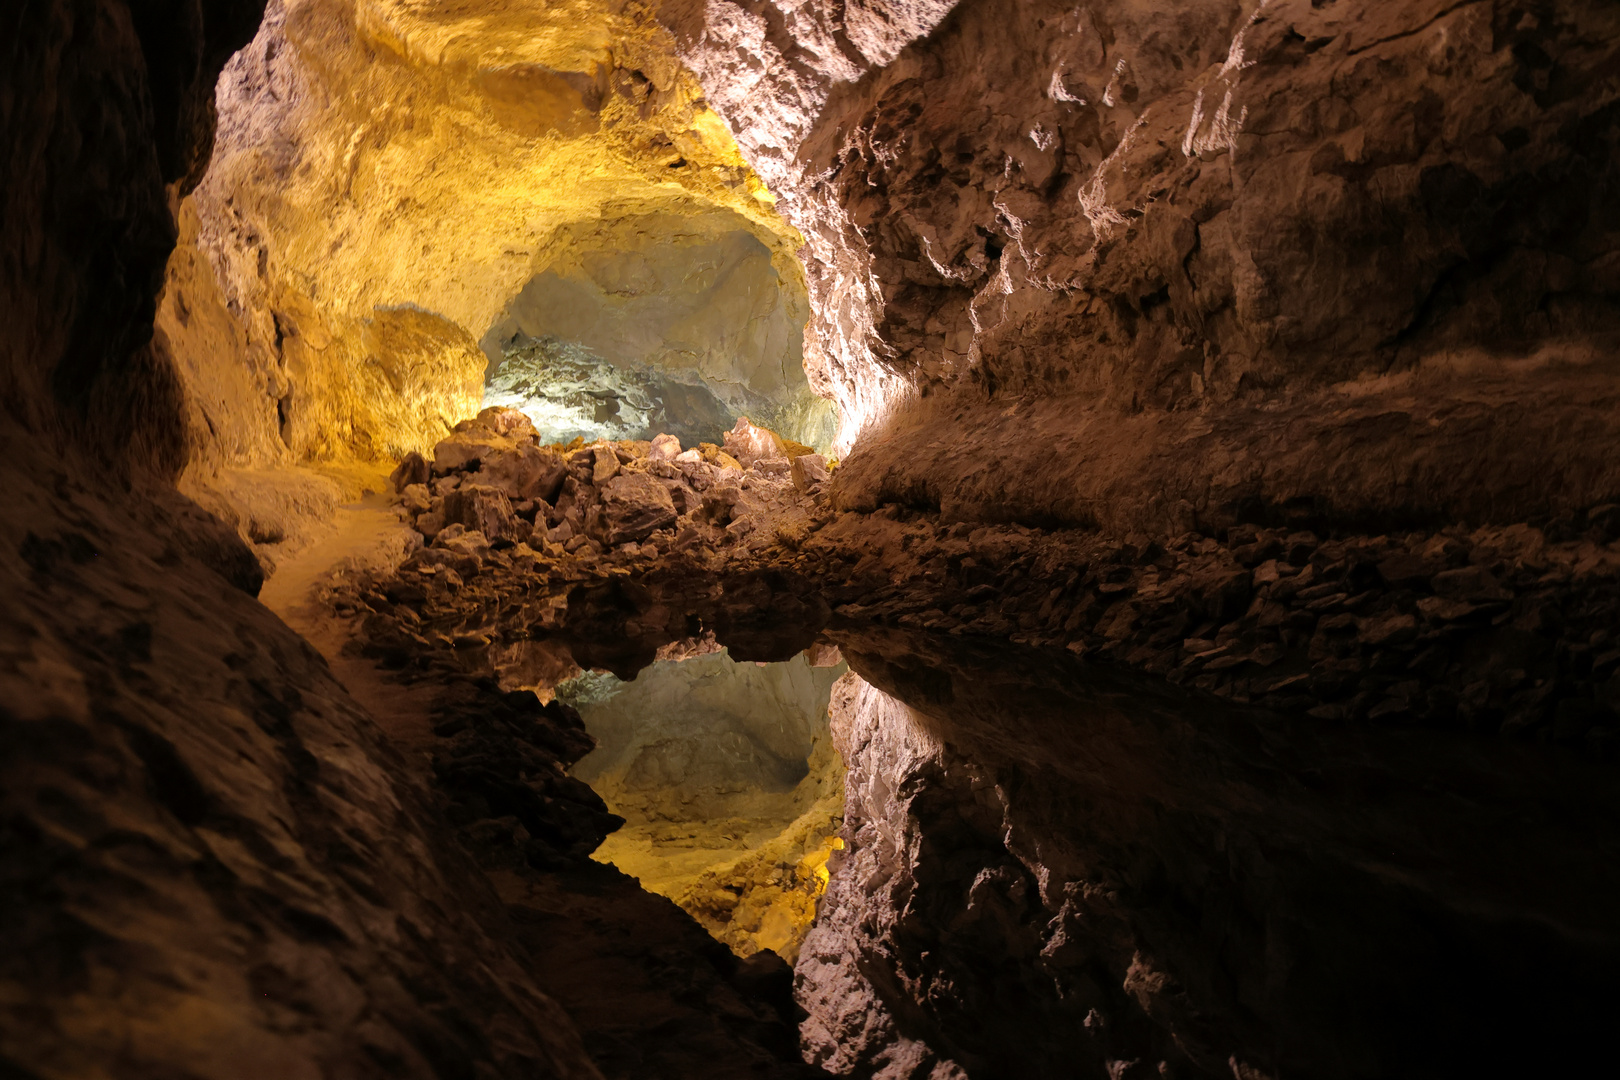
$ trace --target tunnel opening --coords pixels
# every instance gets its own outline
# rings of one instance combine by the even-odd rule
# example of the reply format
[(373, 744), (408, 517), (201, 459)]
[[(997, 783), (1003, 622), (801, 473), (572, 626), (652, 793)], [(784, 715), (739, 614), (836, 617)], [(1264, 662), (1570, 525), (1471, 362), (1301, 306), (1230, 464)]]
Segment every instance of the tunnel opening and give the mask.
[(782, 276), (769, 249), (734, 212), (696, 215), (649, 214), (566, 227), (553, 243), (561, 250), (547, 268), (524, 284), (480, 341), (489, 361), (483, 403), (517, 408), (529, 416), (545, 441), (645, 440), (666, 432), (688, 445), (719, 441), (741, 415), (802, 444), (826, 450), (837, 434), (834, 408), (811, 391), (804, 368), (803, 335), (809, 306), (800, 275)]

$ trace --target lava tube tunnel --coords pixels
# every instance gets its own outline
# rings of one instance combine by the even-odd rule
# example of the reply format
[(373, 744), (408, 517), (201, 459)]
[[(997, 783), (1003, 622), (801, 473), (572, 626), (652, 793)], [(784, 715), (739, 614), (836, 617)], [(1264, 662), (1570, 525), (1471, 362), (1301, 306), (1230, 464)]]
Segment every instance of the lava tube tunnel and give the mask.
[(187, 0), (22, 0), (0, 13), (0, 839), (0, 1077), (22, 1080), (1074, 1080), (1585, 1076), (1611, 1069), (1620, 934), (1620, 9), (1604, 0), (1180, 0)]

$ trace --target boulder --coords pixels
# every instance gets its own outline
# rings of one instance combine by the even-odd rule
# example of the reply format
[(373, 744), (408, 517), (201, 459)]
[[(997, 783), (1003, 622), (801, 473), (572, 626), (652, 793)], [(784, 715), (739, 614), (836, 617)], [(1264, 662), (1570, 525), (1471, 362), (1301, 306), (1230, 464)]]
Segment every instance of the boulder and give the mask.
[(532, 437), (538, 439), (538, 433), (529, 417), (520, 410), (502, 406), (492, 406), (481, 411), (471, 423), (486, 428), (498, 435), (511, 438), (520, 439)]
[[(433, 545), (434, 549), (446, 551), (472, 559), (481, 559), (488, 555), (490, 547), (490, 539), (477, 530), (468, 530), (458, 524), (452, 524), (441, 531)], [(476, 571), (476, 567), (458, 562), (458, 571), (465, 577)]]
[(1402, 551), (1398, 551), (1377, 563), (1377, 571), (1386, 583), (1395, 587), (1406, 587), (1422, 582), (1430, 576), (1430, 571), (1424, 559), (1418, 554)]
[(552, 450), (532, 445), (524, 445), (511, 450), (497, 451), (482, 459), (476, 478), (478, 482), (502, 489), (511, 499), (522, 500), (543, 499), (549, 503), (555, 500), (567, 474), (567, 466), (561, 455)]
[(1483, 568), (1474, 565), (1437, 573), (1432, 580), (1432, 588), (1437, 595), (1451, 600), (1472, 603), (1511, 600), (1513, 594), (1503, 587), (1492, 574)]
[(427, 542), (432, 542), (445, 526), (444, 518), (441, 511), (432, 511), (421, 514), (416, 518), (415, 527)]
[(602, 494), (604, 540), (610, 547), (627, 542), (644, 540), (655, 530), (672, 526), (678, 517), (670, 494), (658, 479), (641, 472), (624, 472), (608, 482)]
[(790, 458), (814, 452), (809, 447), (783, 438), (770, 430), (751, 423), (747, 417), (740, 417), (733, 429), (724, 436), (725, 452), (746, 467), (761, 459)]
[(402, 504), (411, 515), (417, 515), (428, 511), (432, 506), (432, 496), (425, 484), (421, 483), (413, 483), (404, 487), (400, 492)]
[(1358, 641), (1376, 647), (1401, 644), (1411, 640), (1418, 635), (1418, 622), (1412, 615), (1399, 612), (1393, 612), (1388, 614), (1362, 619), (1358, 625)]
[(457, 431), (437, 444), (434, 449), (433, 472), (441, 476), (455, 471), (476, 468), (484, 458), (515, 448), (516, 442), (483, 429), (472, 429), (465, 431)]
[(460, 524), (470, 531), (479, 531), (491, 541), (524, 539), (530, 531), (526, 523), (520, 523), (505, 492), (497, 488), (480, 484), (463, 484), (460, 488), (446, 495), (442, 511), (447, 524)]
[(682, 449), (678, 437), (666, 434), (658, 434), (651, 442), (648, 454), (649, 458), (654, 461), (672, 461), (682, 454)]
[(410, 485), (425, 485), (431, 476), (427, 460), (419, 453), (413, 450), (403, 458), (390, 476), (390, 482), (395, 492), (400, 494)]
[(514, 451), (522, 447), (536, 445), (539, 437), (527, 416), (517, 410), (500, 407), (484, 409), (476, 418), (458, 423), (449, 436), (434, 447), (433, 473), (441, 475), (454, 471), (475, 468), (486, 459), (505, 451)]
[(819, 454), (807, 454), (794, 457), (791, 463), (791, 477), (795, 488), (802, 493), (808, 493), (816, 487), (826, 482), (830, 474), (824, 457)]

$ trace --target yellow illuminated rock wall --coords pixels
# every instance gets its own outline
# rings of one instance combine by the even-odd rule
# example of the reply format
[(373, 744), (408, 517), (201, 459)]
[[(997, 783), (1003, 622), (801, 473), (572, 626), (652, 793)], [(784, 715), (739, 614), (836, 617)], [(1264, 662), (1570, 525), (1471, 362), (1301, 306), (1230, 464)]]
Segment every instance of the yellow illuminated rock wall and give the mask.
[(800, 243), (675, 54), (669, 35), (638, 7), (548, 0), (502, 0), (474, 5), (443, 0), (272, 0), (259, 35), (226, 67), (217, 95), (220, 123), (212, 165), (199, 189), (178, 210), (190, 227), (171, 263), (159, 324), (188, 377), (194, 428), (194, 469), (378, 461), (432, 445), (453, 422), (477, 410), (485, 361), (475, 345), (527, 282), (570, 253), (571, 237), (593, 233), (588, 223), (654, 216), (689, 221), (688, 232), (748, 230), (763, 243), (793, 305), (804, 311), (804, 277), (794, 251)]

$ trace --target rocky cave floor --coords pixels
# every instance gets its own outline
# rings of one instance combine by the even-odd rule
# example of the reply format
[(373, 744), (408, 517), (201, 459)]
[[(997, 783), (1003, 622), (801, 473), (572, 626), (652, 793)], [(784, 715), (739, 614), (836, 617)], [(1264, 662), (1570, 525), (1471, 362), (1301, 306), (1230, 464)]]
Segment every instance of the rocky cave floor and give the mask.
[[(324, 577), (310, 596), (348, 664), (375, 666), (425, 712), (418, 755), (453, 827), (506, 901), (544, 987), (573, 1015), (604, 1075), (819, 1075), (799, 1054), (841, 1073), (893, 1066), (904, 1076), (1069, 1075), (1069, 1054), (1113, 1075), (1189, 1075), (1270, 1056), (1269, 1068), (1343, 1055), (1345, 1075), (1398, 1059), (1441, 1074), (1489, 1019), (1518, 1008), (1514, 1037), (1485, 1040), (1508, 1058), (1584, 1050), (1614, 932), (1592, 843), (1617, 835), (1609, 772), (1620, 740), (1620, 507), (1516, 527), (1339, 535), (1306, 522), (1118, 542), (1080, 531), (941, 522), (924, 507), (835, 513), (824, 459), (744, 421), (719, 445), (683, 451), (673, 439), (542, 448), (520, 413), (491, 408), (392, 476), (403, 554)], [(737, 660), (775, 661), (838, 647), (865, 681), (902, 699), (935, 748), (883, 765), (882, 733), (851, 736), (848, 702), (839, 743), (852, 785), (831, 887), (796, 971), (767, 951), (742, 961), (678, 908), (588, 856), (621, 821), (570, 769), (594, 744), (573, 709), (534, 694), (585, 668), (631, 677), (649, 662), (720, 642)], [(1212, 920), (1263, 923), (1297, 919), (1294, 946), (1327, 966), (1287, 980), (1291, 1002), (1239, 1008), (1256, 941), (1210, 943)], [(1208, 865), (1240, 820), (1268, 855), (1237, 855), (1211, 903)], [(1440, 1008), (1376, 986), (1404, 977), (1443, 984), (1456, 999)], [(1120, 713), (1166, 742), (1150, 749), (1109, 722), (1077, 734), (1073, 718)], [(1543, 966), (1563, 988), (1534, 1002), (1511, 982)], [(1053, 852), (1091, 846), (1066, 885), (1051, 877)], [(1001, 818), (983, 820), (985, 777), (1000, 774)], [(1535, 897), (1516, 884), (1526, 867), (1564, 890)], [(1151, 822), (1113, 806), (1120, 799), (1169, 808)], [(875, 802), (860, 780), (875, 768), (893, 773)], [(1024, 751), (1010, 751), (1000, 729), (1033, 727)], [(686, 905), (723, 938), (726, 912)], [(1352, 796), (1368, 810), (1354, 826), (1333, 806)], [(882, 849), (908, 833), (922, 839), (909, 856)], [(1404, 934), (1411, 955), (1396, 958), (1379, 941)], [(1255, 859), (1282, 879), (1257, 891)], [(1437, 804), (1471, 800), (1478, 822)], [(1258, 804), (1219, 785), (1262, 787)], [(820, 893), (789, 866), (787, 888)], [(1064, 947), (1065, 926), (1079, 918), (1087, 929)], [(1463, 764), (1437, 764), (1463, 740)]]
[(599, 444), (565, 453), (536, 447), (520, 413), (491, 409), (439, 445), (434, 463), (408, 459), (394, 474), (404, 516), (418, 528), (424, 545), (387, 575), (349, 583), (330, 599), (335, 611), (361, 620), (360, 634), (374, 654), (417, 664), (488, 654), (494, 667), (520, 643), (585, 623), (578, 600), (606, 588), (625, 606), (628, 637), (603, 637), (579, 662), (633, 673), (665, 642), (690, 637), (701, 625), (688, 613), (702, 601), (721, 619), (824, 623), (832, 617), (1062, 648), (1226, 699), (1335, 723), (1361, 721), (1488, 733), (1567, 746), (1582, 755), (1612, 761), (1620, 742), (1620, 506), (1605, 505), (1543, 523), (1343, 535), (1301, 517), (1288, 526), (1239, 525), (1212, 535), (1114, 540), (1086, 531), (943, 522), (925, 507), (887, 506), (875, 513), (837, 513), (828, 502), (826, 461), (743, 421), (721, 447), (681, 451), (675, 442)]

